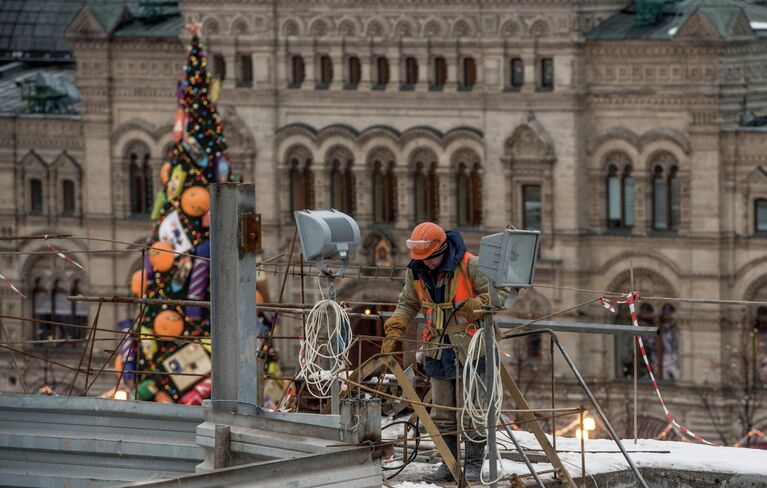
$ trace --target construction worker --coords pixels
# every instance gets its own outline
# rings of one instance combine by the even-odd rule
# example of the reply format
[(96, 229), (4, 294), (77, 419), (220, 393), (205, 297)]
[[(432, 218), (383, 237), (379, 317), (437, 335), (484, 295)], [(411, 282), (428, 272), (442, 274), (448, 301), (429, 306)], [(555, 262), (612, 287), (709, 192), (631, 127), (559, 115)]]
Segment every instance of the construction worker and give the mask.
[[(407, 335), (406, 330), (415, 316), (422, 310), (426, 319), (426, 326), (422, 337), (425, 353), (424, 369), (431, 379), (432, 402), (436, 405), (457, 406), (455, 351), (452, 347), (434, 347), (438, 344), (454, 345), (461, 365), (465, 360), (467, 348), (477, 328), (481, 310), (489, 301), (487, 277), (477, 271), (478, 258), (467, 252), (462, 236), (456, 231), (446, 231), (433, 222), (424, 222), (415, 227), (407, 243), (411, 259), (405, 283), (395, 311), (384, 325), (386, 337), (380, 350), (384, 353), (393, 352)], [(454, 409), (431, 408), (431, 417), (440, 431), (448, 433), (442, 437), (456, 459), (458, 447), (456, 413)], [(478, 481), (483, 461), (484, 443), (466, 442), (465, 467), (465, 479)], [(437, 470), (426, 478), (430, 482), (452, 480), (452, 474), (444, 462)], [(484, 372), (484, 360), (476, 372)]]

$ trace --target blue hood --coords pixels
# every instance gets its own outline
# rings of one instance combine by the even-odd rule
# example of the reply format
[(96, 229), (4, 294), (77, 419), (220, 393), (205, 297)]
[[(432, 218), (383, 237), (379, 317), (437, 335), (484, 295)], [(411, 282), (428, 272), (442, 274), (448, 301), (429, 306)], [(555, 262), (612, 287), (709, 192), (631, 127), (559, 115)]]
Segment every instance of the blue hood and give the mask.
[[(443, 271), (449, 274), (456, 269), (463, 259), (466, 249), (462, 236), (457, 231), (446, 231), (448, 246), (445, 256), (439, 271)], [(419, 280), (423, 274), (428, 274), (430, 271), (426, 265), (420, 260), (411, 260), (408, 266), (413, 272), (415, 280)]]

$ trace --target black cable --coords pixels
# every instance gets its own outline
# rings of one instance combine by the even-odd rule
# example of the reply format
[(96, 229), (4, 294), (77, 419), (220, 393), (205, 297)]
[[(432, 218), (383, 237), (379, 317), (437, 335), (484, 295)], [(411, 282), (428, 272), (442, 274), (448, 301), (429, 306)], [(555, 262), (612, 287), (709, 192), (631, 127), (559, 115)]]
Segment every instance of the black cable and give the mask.
[(388, 466), (382, 466), (382, 470), (387, 471), (396, 471), (395, 473), (387, 477), (386, 480), (390, 480), (398, 475), (411, 463), (416, 459), (421, 441), (419, 433), (419, 419), (416, 419), (415, 424), (406, 420), (394, 421), (380, 428), (382, 432), (388, 428), (393, 426), (402, 424), (411, 427), (417, 435), (415, 439), (415, 446), (407, 460), (406, 460), (399, 466), (390, 467)]

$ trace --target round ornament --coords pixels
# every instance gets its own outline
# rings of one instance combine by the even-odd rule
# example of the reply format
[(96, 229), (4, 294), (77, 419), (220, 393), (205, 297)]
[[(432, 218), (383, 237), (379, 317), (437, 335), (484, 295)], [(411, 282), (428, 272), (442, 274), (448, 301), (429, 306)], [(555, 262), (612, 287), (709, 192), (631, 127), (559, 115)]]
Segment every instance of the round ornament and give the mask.
[(157, 392), (154, 396), (154, 401), (160, 403), (174, 403), (173, 400), (170, 395), (163, 391), (157, 391)]
[(152, 245), (149, 251), (149, 259), (154, 271), (165, 272), (172, 268), (175, 257), (173, 253), (168, 251), (173, 251), (172, 245), (163, 241), (159, 241)]
[(184, 326), (184, 322), (181, 316), (176, 311), (166, 310), (161, 312), (155, 317), (153, 329), (158, 338), (162, 340), (173, 340), (176, 336), (180, 336), (183, 331)]
[(135, 297), (140, 297), (147, 291), (148, 281), (147, 272), (146, 274), (143, 269), (141, 270), (137, 270), (133, 275), (131, 281), (131, 290)]
[(200, 186), (193, 186), (184, 191), (181, 198), (181, 207), (184, 213), (192, 217), (199, 217), (205, 214), (209, 210), (210, 204), (210, 199), (208, 190)]

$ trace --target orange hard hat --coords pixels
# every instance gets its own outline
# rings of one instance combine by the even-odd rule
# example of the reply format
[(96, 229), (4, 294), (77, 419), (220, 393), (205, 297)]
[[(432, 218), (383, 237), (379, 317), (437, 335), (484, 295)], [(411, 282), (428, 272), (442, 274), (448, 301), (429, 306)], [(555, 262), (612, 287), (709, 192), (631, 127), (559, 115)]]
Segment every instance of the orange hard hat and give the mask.
[(263, 295), (261, 292), (257, 290), (256, 293), (256, 302), (257, 304), (261, 304), (265, 302), (264, 301)]
[(423, 222), (415, 227), (412, 232), (410, 237), (407, 241), (407, 246), (410, 250), (410, 258), (417, 260), (422, 260), (427, 258), (439, 250), (446, 241), (447, 237), (445, 231), (437, 224), (430, 222)]

